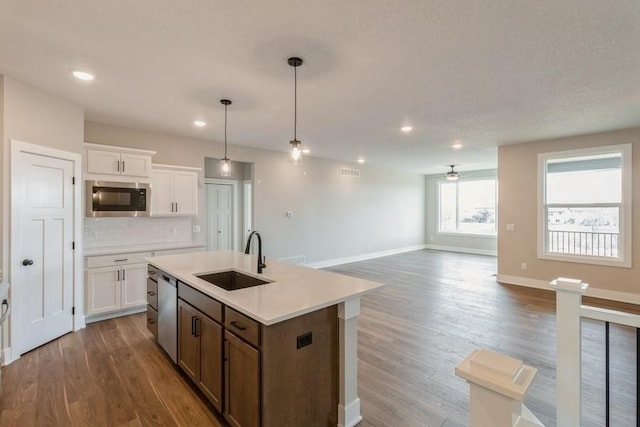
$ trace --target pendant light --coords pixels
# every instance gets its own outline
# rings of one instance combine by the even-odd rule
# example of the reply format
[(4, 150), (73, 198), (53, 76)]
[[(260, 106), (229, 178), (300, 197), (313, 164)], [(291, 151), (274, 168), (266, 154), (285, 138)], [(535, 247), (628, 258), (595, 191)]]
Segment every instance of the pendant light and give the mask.
[(454, 171), (454, 166), (456, 165), (448, 165), (451, 167), (451, 171), (447, 172), (446, 177), (447, 180), (452, 181), (458, 180), (459, 176), (458, 172)]
[(296, 57), (290, 57), (288, 60), (288, 64), (294, 68), (294, 138), (289, 142), (291, 146), (290, 151), (290, 158), (293, 164), (300, 164), (302, 159), (302, 150), (300, 146), (302, 142), (297, 139), (297, 68), (303, 64), (303, 59)]
[(224, 105), (225, 109), (225, 115), (224, 138), (224, 157), (221, 161), (221, 176), (225, 177), (229, 177), (231, 174), (231, 162), (227, 155), (227, 109), (228, 105), (232, 104), (232, 101), (227, 99), (221, 99), (220, 102)]

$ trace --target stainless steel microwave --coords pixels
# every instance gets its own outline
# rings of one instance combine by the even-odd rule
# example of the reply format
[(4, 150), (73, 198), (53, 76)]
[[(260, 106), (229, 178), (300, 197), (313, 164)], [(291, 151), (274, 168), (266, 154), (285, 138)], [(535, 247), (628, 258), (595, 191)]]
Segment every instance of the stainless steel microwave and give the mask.
[(114, 182), (98, 181), (85, 181), (86, 193), (86, 217), (141, 217), (150, 215), (150, 199), (151, 189), (149, 184), (137, 183)]

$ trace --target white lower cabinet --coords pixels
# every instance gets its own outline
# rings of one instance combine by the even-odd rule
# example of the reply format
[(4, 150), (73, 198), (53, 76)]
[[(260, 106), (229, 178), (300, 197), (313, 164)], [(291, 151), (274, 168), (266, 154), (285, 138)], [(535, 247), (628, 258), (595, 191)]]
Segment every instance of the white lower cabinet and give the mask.
[(85, 315), (94, 315), (119, 310), (121, 307), (121, 288), (119, 279), (120, 267), (103, 267), (101, 268), (88, 269), (86, 274)]
[(144, 253), (136, 253), (89, 257), (86, 258), (85, 282), (85, 315), (89, 317), (111, 313), (116, 315), (120, 311), (147, 307), (146, 288), (147, 264), (143, 258), (150, 256), (150, 252)]
[(122, 270), (121, 291), (121, 296), (122, 308), (126, 308), (144, 306), (147, 304), (147, 288), (146, 284), (147, 272), (147, 265), (146, 263), (123, 266)]

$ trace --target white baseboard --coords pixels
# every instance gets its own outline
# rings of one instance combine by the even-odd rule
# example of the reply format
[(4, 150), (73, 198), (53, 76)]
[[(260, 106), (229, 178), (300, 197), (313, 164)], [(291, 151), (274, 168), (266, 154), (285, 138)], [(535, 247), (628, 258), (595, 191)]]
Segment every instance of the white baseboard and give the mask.
[(144, 312), (148, 309), (146, 303), (144, 306), (136, 307), (124, 310), (91, 316), (85, 316), (85, 324), (87, 324), (95, 322), (123, 316), (133, 314)]
[(424, 246), (427, 249), (442, 251), (454, 252), (463, 253), (476, 254), (480, 255), (497, 256), (497, 251), (495, 250), (478, 249), (449, 246), (428, 244)]
[[(636, 304), (640, 304), (640, 294), (629, 293), (598, 288), (594, 288), (590, 286), (586, 291), (585, 296), (610, 300), (626, 303)], [(497, 281), (501, 283), (509, 284), (547, 290), (553, 290), (553, 289), (549, 282), (543, 280), (514, 276), (498, 274), (497, 277)]]
[(408, 252), (425, 249), (427, 245), (421, 244), (396, 249), (374, 252), (353, 256), (305, 264), (306, 267), (317, 269), (325, 268), (349, 263), (367, 260), (392, 255)]
[(3, 349), (0, 354), (2, 363), (2, 366), (6, 366), (10, 364), (19, 358), (19, 356), (15, 359), (12, 358), (12, 354), (11, 347), (6, 347), (8, 348)]
[(349, 403), (346, 407), (340, 404), (338, 406), (338, 427), (354, 427), (361, 422), (363, 418), (360, 413), (360, 399), (356, 398), (355, 400)]

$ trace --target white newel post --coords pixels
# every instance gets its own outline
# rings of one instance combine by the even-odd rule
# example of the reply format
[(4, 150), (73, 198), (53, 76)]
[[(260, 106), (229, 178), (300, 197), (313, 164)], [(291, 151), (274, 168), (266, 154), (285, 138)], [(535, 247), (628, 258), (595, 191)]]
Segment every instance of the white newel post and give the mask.
[(542, 423), (530, 412), (522, 402), (537, 370), (530, 366), (524, 365), (522, 361), (493, 351), (483, 349), (474, 351), (455, 368), (455, 374), (470, 383), (470, 427), (543, 427)]
[(353, 427), (363, 419), (360, 413), (360, 400), (358, 396), (357, 369), (357, 320), (360, 310), (360, 298), (356, 297), (343, 302), (338, 305), (339, 331), (339, 384), (338, 427)]
[(565, 427), (579, 427), (581, 414), (581, 313), (582, 295), (589, 286), (580, 280), (564, 278), (558, 278), (550, 283), (556, 291), (556, 340), (557, 364), (556, 368), (557, 390), (557, 425)]

